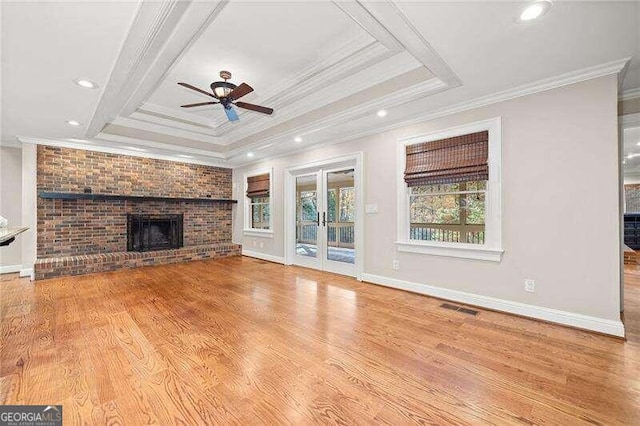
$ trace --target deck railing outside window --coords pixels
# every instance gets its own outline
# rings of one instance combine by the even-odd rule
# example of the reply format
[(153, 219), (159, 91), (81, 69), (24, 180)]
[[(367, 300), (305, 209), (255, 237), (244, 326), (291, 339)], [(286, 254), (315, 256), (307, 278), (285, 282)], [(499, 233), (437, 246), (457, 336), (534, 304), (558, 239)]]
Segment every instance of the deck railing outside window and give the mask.
[(412, 223), (410, 229), (410, 240), (416, 240), (446, 242), (459, 242), (477, 244), (484, 244), (485, 240), (485, 236), (484, 225), (468, 225), (463, 226), (457, 225), (431, 224), (423, 223)]
[[(354, 248), (355, 234), (353, 222), (336, 222), (332, 223), (327, 223), (327, 232), (328, 246), (333, 247)], [(304, 221), (297, 221), (297, 239), (298, 243), (307, 244), (317, 244), (317, 233), (318, 228), (316, 222)]]

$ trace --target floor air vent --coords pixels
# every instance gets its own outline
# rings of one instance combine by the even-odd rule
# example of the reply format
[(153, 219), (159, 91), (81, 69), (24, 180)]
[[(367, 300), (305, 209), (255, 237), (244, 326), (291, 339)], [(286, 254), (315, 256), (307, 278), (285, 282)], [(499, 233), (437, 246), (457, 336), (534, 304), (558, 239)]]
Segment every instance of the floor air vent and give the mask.
[(474, 316), (478, 314), (478, 311), (476, 310), (471, 309), (447, 303), (443, 303), (440, 307), (442, 308), (456, 311)]

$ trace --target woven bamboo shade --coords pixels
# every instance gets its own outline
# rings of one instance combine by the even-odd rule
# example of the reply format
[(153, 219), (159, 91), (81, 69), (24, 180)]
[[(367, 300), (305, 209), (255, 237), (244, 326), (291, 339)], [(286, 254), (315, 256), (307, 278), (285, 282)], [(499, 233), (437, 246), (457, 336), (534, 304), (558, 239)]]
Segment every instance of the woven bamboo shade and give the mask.
[(250, 177), (247, 178), (248, 187), (247, 190), (247, 196), (251, 198), (258, 197), (268, 196), (270, 187), (270, 176), (269, 173)]
[(488, 180), (488, 131), (474, 133), (435, 141), (414, 144), (406, 147), (406, 156), (405, 181), (409, 187), (436, 184), (442, 184), (483, 180)]

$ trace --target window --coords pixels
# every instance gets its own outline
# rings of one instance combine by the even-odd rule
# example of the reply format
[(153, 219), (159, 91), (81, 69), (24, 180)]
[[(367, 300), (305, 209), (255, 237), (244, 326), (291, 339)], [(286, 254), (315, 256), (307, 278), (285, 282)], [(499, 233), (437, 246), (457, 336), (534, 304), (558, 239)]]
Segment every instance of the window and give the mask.
[(271, 171), (256, 172), (245, 175), (246, 198), (245, 227), (245, 233), (251, 233), (251, 231), (259, 233), (271, 233)]
[(501, 201), (500, 160), (501, 142), (500, 119), (498, 118), (445, 131), (401, 141), (398, 152), (398, 166), (402, 173), (399, 177), (399, 197), (398, 247), (400, 251), (497, 261), (501, 260)]
[(254, 197), (250, 198), (251, 212), (251, 229), (270, 229), (270, 224), (269, 197)]
[(473, 181), (460, 183), (416, 186), (410, 188), (410, 240), (452, 242), (476, 244), (484, 244), (485, 228), (485, 215), (486, 181)]

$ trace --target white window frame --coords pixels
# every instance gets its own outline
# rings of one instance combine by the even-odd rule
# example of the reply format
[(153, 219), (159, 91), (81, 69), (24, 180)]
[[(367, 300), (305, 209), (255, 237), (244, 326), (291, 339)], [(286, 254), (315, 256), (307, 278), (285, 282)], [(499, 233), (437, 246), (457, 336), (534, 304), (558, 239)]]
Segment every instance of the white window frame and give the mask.
[[(243, 177), (244, 214), (244, 225), (243, 234), (247, 236), (251, 236), (269, 238), (273, 238), (273, 168), (266, 168), (268, 169), (255, 170), (245, 173)], [(264, 174), (268, 174), (270, 183), (269, 190), (269, 229), (262, 229), (252, 228), (252, 223), (251, 200), (246, 194), (248, 187), (248, 178)]]
[[(500, 262), (504, 251), (502, 245), (502, 179), (501, 175), (502, 155), (502, 135), (501, 116), (490, 119), (471, 123), (427, 134), (400, 139), (397, 150), (397, 204), (398, 208), (397, 237), (396, 243), (398, 251), (423, 254)], [(406, 147), (413, 144), (429, 142), (479, 132), (485, 130), (489, 132), (488, 153), (489, 177), (487, 184), (485, 204), (485, 244), (479, 244), (430, 241), (419, 241), (410, 239), (410, 191), (404, 180), (404, 176), (406, 157)]]

